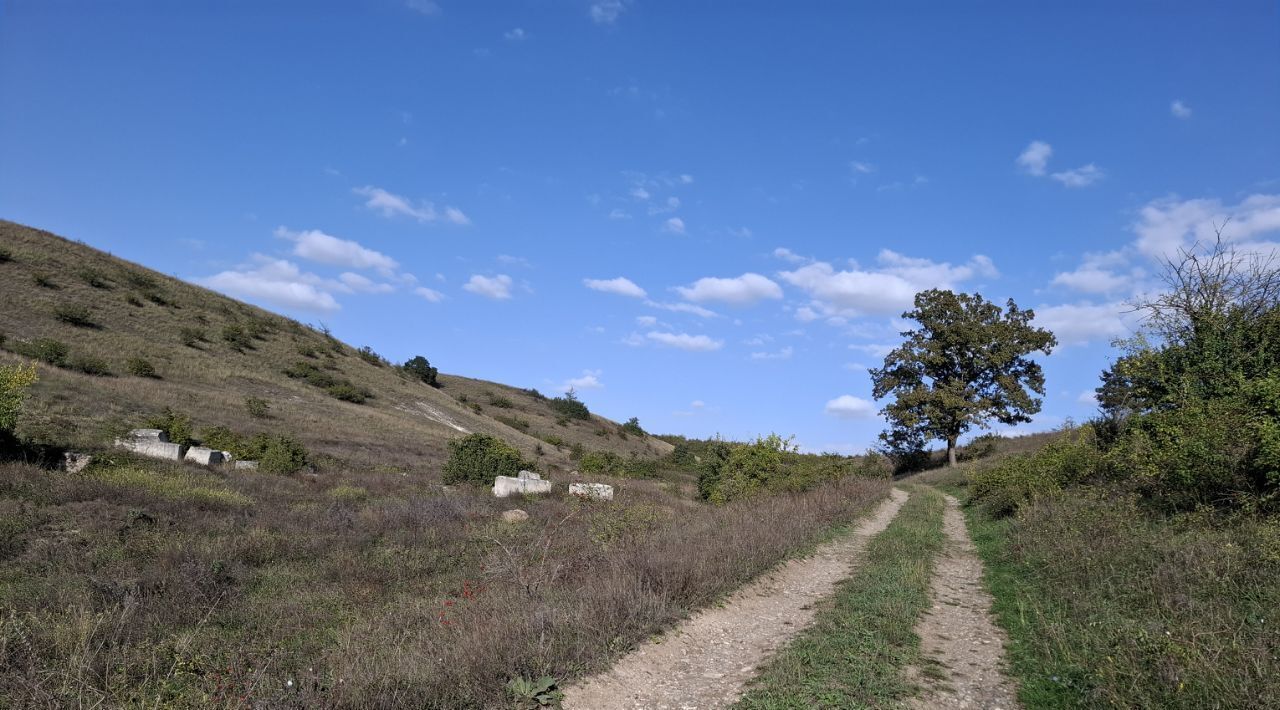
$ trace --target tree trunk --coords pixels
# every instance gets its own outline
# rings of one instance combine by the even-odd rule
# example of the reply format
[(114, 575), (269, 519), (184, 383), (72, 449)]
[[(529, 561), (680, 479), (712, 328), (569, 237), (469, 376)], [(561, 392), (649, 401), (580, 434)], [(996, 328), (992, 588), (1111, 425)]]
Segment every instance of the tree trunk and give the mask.
[(947, 449), (948, 463), (949, 467), (953, 468), (957, 466), (956, 443), (958, 437), (953, 435), (947, 438)]

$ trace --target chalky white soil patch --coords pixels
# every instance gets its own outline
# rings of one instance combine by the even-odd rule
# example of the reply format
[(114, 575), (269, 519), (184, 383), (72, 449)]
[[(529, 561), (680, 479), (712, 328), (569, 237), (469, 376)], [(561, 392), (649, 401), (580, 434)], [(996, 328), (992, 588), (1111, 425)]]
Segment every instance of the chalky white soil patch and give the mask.
[(740, 697), (747, 682), (756, 675), (758, 665), (814, 620), (817, 602), (832, 594), (837, 583), (854, 572), (868, 539), (885, 529), (909, 495), (897, 489), (854, 532), (818, 547), (811, 556), (789, 561), (730, 595), (721, 607), (704, 610), (658, 640), (646, 642), (622, 659), (609, 671), (566, 688), (565, 708), (587, 710), (602, 710), (643, 708), (649, 710), (699, 710), (728, 707)]
[(995, 623), (990, 612), (992, 599), (982, 584), (982, 564), (967, 533), (965, 520), (954, 497), (948, 496), (943, 528), (948, 538), (947, 547), (937, 562), (931, 582), (931, 606), (916, 627), (925, 657), (939, 664), (946, 679), (941, 681), (925, 679), (917, 670), (909, 674), (927, 687), (925, 692), (911, 702), (914, 708), (939, 708), (1008, 710), (1019, 707), (1016, 697), (1016, 687), (1004, 673), (1004, 656), (1005, 634)]

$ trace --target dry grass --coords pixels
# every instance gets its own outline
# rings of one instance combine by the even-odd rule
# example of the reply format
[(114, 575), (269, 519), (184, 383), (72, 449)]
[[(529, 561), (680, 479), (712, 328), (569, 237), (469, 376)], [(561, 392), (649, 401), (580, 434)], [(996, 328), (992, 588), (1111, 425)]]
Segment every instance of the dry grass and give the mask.
[(447, 490), (416, 477), (366, 472), (295, 478), (207, 470), (185, 465), (126, 460), (74, 477), (15, 463), (0, 466), (0, 518), (6, 543), (0, 550), (0, 705), (19, 707), (113, 706), (220, 707), (462, 707), (502, 705), (509, 678), (547, 674), (566, 679), (600, 669), (633, 644), (661, 630), (862, 513), (887, 492), (887, 481), (849, 478), (815, 491), (714, 508), (678, 496), (679, 487), (656, 481), (624, 481), (617, 503), (588, 505), (562, 494), (520, 503), (532, 516), (524, 526), (502, 524), (498, 514), (512, 502), (494, 500), (481, 490)]

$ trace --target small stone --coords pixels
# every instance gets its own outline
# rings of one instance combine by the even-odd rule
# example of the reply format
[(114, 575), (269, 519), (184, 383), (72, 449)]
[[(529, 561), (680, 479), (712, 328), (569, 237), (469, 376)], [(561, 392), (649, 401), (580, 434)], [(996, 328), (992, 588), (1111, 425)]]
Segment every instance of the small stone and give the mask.
[(569, 486), (569, 493), (580, 498), (591, 500), (613, 500), (614, 494), (613, 486), (599, 483), (571, 483)]
[(68, 451), (64, 453), (64, 469), (69, 473), (75, 474), (80, 472), (86, 468), (93, 460), (93, 456), (85, 453), (73, 452)]
[(235, 460), (232, 467), (236, 470), (256, 470), (258, 467), (258, 462), (250, 460)]
[(504, 522), (511, 523), (520, 523), (528, 520), (529, 515), (526, 511), (518, 509), (511, 509), (502, 513), (502, 518)]

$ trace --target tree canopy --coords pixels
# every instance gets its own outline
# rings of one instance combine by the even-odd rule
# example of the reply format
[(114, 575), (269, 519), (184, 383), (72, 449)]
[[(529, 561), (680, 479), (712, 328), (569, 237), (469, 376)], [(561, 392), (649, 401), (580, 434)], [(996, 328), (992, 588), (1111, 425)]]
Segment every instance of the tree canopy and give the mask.
[(979, 294), (957, 294), (947, 290), (932, 289), (916, 294), (913, 309), (902, 316), (921, 324), (918, 328), (900, 333), (907, 340), (886, 356), (883, 368), (870, 370), (876, 400), (893, 395), (895, 399), (882, 409), (891, 427), (880, 437), (892, 454), (913, 454), (920, 451), (928, 440), (941, 439), (947, 443), (949, 464), (955, 466), (957, 438), (975, 426), (986, 428), (991, 420), (1008, 425), (1026, 422), (1040, 410), (1044, 387), (1043, 369), (1027, 356), (1037, 351), (1049, 354), (1057, 342), (1052, 332), (1033, 326), (1034, 311), (1020, 308), (1010, 298), (1005, 309), (982, 298)]

